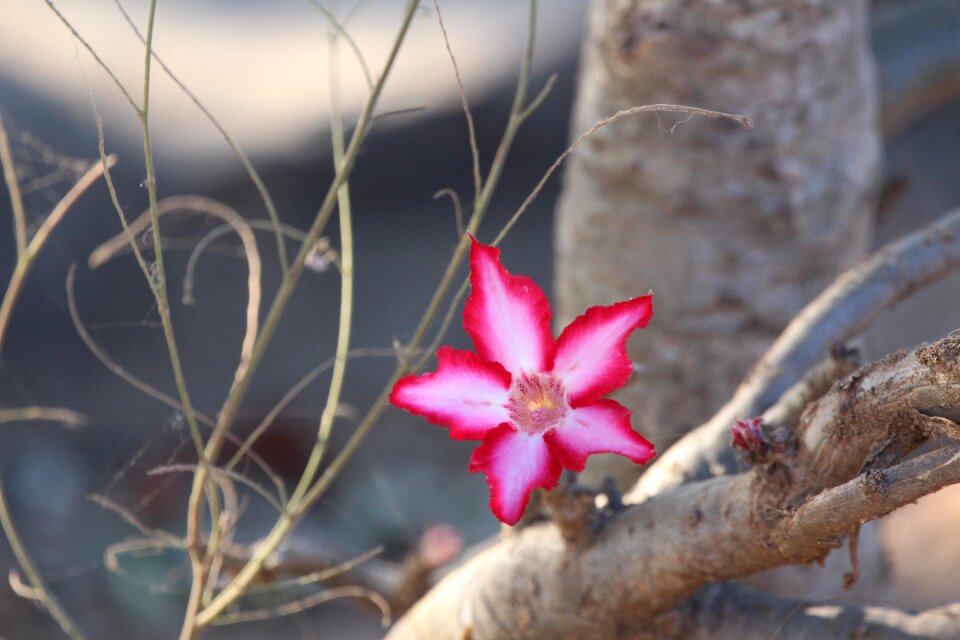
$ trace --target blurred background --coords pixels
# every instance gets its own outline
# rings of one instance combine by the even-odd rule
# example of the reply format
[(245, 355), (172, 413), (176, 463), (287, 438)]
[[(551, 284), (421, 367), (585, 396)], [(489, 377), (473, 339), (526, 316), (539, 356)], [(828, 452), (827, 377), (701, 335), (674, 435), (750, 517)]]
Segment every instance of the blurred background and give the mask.
[[(0, 407), (65, 405), (90, 416), (90, 425), (74, 432), (46, 424), (10, 425), (0, 431), (0, 465), (17, 522), (44, 574), (92, 638), (170, 638), (178, 629), (186, 591), (184, 565), (172, 554), (126, 560), (121, 574), (104, 569), (103, 550), (137, 532), (87, 497), (96, 493), (124, 505), (153, 527), (182, 532), (188, 479), (146, 473), (158, 465), (191, 459), (190, 437), (181, 416), (123, 383), (92, 356), (70, 323), (64, 284), (69, 265), (77, 262), (76, 293), (80, 316), (101, 347), (130, 371), (169, 393), (174, 387), (153, 300), (132, 257), (127, 254), (92, 272), (85, 265), (91, 251), (121, 230), (105, 188), (99, 183), (81, 200), (47, 245), (18, 306), (0, 367)], [(355, 346), (387, 348), (409, 338), (456, 242), (456, 223), (449, 199), (433, 199), (438, 189), (453, 188), (468, 202), (472, 187), (467, 131), (452, 70), (432, 6), (423, 3), (384, 97), (378, 118), (351, 180), (357, 248)], [(329, 144), (328, 30), (321, 13), (308, 3), (165, 0), (159, 8), (154, 48), (246, 150), (266, 181), (285, 223), (304, 229), (314, 217), (332, 174)], [(139, 125), (122, 95), (48, 7), (40, 1), (5, 3), (0, 8), (0, 107), (11, 135), (33, 225), (37, 224), (97, 155), (96, 116), (104, 119), (107, 150), (120, 156), (114, 175), (121, 203), (132, 218), (147, 207)], [(496, 532), (483, 477), (465, 473), (472, 443), (450, 441), (442, 430), (391, 408), (326, 499), (298, 530), (297, 540), (353, 555), (383, 543), (385, 559), (402, 559), (431, 523), (450, 523), (472, 544)], [(885, 151), (890, 201), (878, 222), (876, 245), (915, 229), (959, 204), (960, 105), (953, 86), (943, 86), (943, 98), (911, 108), (912, 117), (888, 128)], [(585, 0), (542, 3), (537, 29), (533, 92), (555, 71), (559, 82), (517, 140), (480, 239), (490, 240), (566, 144), (586, 6)], [(242, 336), (246, 271), (229, 237), (199, 258), (192, 306), (174, 304), (173, 313), (193, 400), (205, 414), (215, 415), (229, 387)], [(224, 201), (249, 218), (266, 218), (261, 200), (227, 145), (186, 96), (156, 68), (152, 116), (160, 196), (197, 193)], [(475, 116), (482, 164), (487, 168), (509, 112), (526, 29), (526, 3), (446, 0), (441, 6)], [(336, 271), (306, 274), (242, 410), (237, 433), (249, 432), (291, 385), (334, 352), (339, 293)], [(960, 4), (885, 0), (874, 2), (874, 47), (885, 99), (908, 99), (916, 71), (960, 62)], [(918, 295), (877, 323), (866, 341), (872, 357), (933, 338), (957, 327), (960, 281), (956, 277)], [(111, 1), (64, 0), (55, 4), (138, 97), (142, 73), (142, 47)], [(377, 638), (383, 634), (375, 617), (343, 605), (326, 605), (295, 616), (211, 632), (213, 638)], [(313, 440), (328, 381), (323, 375), (290, 406), (256, 449), (285, 479), (296, 479)], [(552, 212), (560, 181), (554, 179), (503, 244), (506, 268), (533, 277), (549, 294), (552, 280)], [(910, 527), (919, 553), (902, 573), (901, 603), (920, 607), (959, 598), (958, 584), (924, 582), (924, 561), (938, 566), (960, 559), (957, 545)], [(374, 70), (386, 56), (403, 2), (378, 0), (334, 7)], [(343, 441), (388, 378), (394, 363), (389, 357), (351, 360), (334, 447)], [(179, 302), (189, 249), (217, 223), (184, 215), (164, 222), (171, 299)], [(13, 593), (0, 584), (0, 639), (59, 637), (44, 613)], [(365, 96), (363, 76), (345, 48), (341, 49), (343, 93), (348, 122)], [(255, 541), (272, 521), (270, 507), (254, 497), (246, 508), (237, 541)], [(15, 258), (8, 199), (0, 200), (0, 279), (8, 279)], [(260, 235), (267, 297), (280, 280), (272, 238)], [(139, 25), (145, 25), (146, 2), (123, 3)], [(457, 325), (444, 342), (464, 349), (470, 345)], [(8, 547), (0, 544), (0, 573), (14, 566)], [(891, 520), (888, 535), (902, 539), (906, 520)]]

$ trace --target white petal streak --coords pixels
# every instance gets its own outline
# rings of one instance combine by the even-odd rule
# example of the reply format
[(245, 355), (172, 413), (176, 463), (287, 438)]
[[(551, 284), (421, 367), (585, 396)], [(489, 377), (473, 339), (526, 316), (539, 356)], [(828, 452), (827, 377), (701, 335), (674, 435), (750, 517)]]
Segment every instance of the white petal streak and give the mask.
[(409, 376), (398, 381), (391, 395), (391, 403), (412, 413), (423, 416), (435, 424), (451, 427), (451, 438), (481, 440), (487, 431), (508, 420), (509, 416), (507, 407), (511, 376), (499, 364), (480, 360), (472, 353), (444, 347), (438, 351), (438, 372), (415, 376)]
[(632, 372), (632, 365), (626, 350), (626, 341), (634, 330), (646, 326), (653, 314), (651, 295), (642, 297), (605, 307), (593, 307), (577, 318), (562, 332), (557, 342), (557, 353), (552, 373), (564, 382), (571, 404), (587, 404), (624, 385)]
[(631, 412), (613, 400), (601, 400), (594, 404), (572, 410), (560, 425), (545, 435), (545, 439), (551, 450), (565, 468), (581, 472), (588, 456), (597, 453), (615, 453), (626, 457), (639, 464), (645, 463), (655, 455), (654, 447), (644, 438), (632, 429), (630, 422)]
[(508, 273), (499, 262), (499, 250), (474, 241), (471, 250), (471, 294), (464, 308), (464, 327), (472, 339), (481, 358), (498, 362), (513, 374), (542, 372), (552, 364), (554, 343), (550, 328), (551, 311), (545, 294), (532, 280), (524, 276), (515, 276)]
[(488, 433), (483, 442), (474, 452), (470, 464), (470, 472), (481, 471), (485, 474), (491, 493), (490, 508), (500, 521), (514, 525), (523, 513), (532, 490), (536, 488), (550, 489), (555, 487), (562, 469), (551, 453), (540, 434), (530, 434), (514, 430), (506, 424)]

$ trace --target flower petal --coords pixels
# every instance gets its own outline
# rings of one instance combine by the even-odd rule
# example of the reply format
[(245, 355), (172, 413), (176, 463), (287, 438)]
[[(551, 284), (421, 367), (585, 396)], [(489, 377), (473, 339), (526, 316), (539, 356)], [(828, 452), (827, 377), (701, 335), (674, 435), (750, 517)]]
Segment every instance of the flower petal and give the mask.
[(568, 399), (572, 406), (583, 406), (589, 404), (610, 392), (626, 384), (633, 367), (626, 350), (626, 342), (631, 333), (636, 329), (645, 327), (653, 315), (651, 294), (644, 296), (605, 307), (599, 306), (590, 308), (564, 329), (557, 341), (557, 351), (552, 373), (563, 381), (567, 389)]
[(550, 489), (556, 486), (562, 469), (559, 463), (551, 454), (541, 434), (530, 434), (516, 430), (504, 424), (487, 432), (482, 444), (472, 454), (469, 471), (481, 471), (485, 474), (491, 492), (490, 507), (495, 516), (504, 523), (512, 525), (518, 521), (525, 508), (532, 490), (536, 488)]
[(450, 427), (450, 436), (455, 439), (482, 439), (486, 432), (509, 419), (507, 408), (511, 376), (499, 363), (483, 361), (471, 352), (444, 347), (437, 351), (438, 372), (404, 377), (398, 381), (391, 392), (390, 402), (396, 406), (426, 418), (434, 424)]
[(470, 276), (471, 292), (464, 309), (464, 328), (471, 337), (481, 358), (501, 363), (512, 374), (543, 372), (551, 367), (555, 346), (550, 327), (551, 311), (545, 294), (529, 277), (510, 275), (499, 262), (499, 249), (484, 245), (473, 239), (470, 258), (471, 272)]
[(589, 455), (597, 453), (613, 453), (625, 456), (637, 464), (643, 464), (655, 456), (654, 446), (632, 429), (630, 422), (631, 412), (614, 400), (605, 399), (588, 406), (573, 409), (559, 426), (545, 434), (544, 438), (552, 453), (566, 469), (581, 472)]

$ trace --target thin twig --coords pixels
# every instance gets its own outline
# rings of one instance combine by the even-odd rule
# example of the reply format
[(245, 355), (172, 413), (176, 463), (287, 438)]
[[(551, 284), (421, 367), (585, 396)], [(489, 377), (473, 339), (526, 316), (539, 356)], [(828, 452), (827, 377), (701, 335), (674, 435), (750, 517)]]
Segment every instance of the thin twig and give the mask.
[(326, 569), (309, 573), (295, 578), (287, 579), (250, 587), (247, 593), (262, 593), (284, 589), (292, 587), (305, 586), (325, 581), (348, 572), (382, 553), (384, 548), (381, 544), (367, 551)]
[[(223, 468), (229, 470), (233, 469), (239, 462), (251, 449), (256, 442), (274, 422), (283, 410), (310, 384), (321, 374), (333, 367), (337, 358), (331, 357), (320, 364), (302, 377), (296, 384), (292, 386), (265, 416), (253, 431), (248, 435), (232, 458)], [(348, 353), (347, 358), (364, 357), (389, 357), (395, 355), (395, 351), (391, 349), (367, 348), (369, 349), (353, 349)]]
[(0, 409), (0, 424), (15, 422), (38, 421), (58, 422), (69, 428), (84, 426), (89, 422), (87, 417), (73, 410), (65, 408), (32, 406), (12, 409)]
[(753, 121), (747, 116), (682, 105), (668, 104), (655, 104), (633, 107), (619, 111), (612, 115), (599, 121), (584, 132), (559, 156), (547, 170), (521, 205), (504, 226), (494, 240), (493, 245), (499, 244), (530, 205), (538, 196), (547, 182), (566, 159), (570, 155), (585, 141), (595, 134), (599, 130), (622, 119), (641, 113), (656, 112), (675, 112), (714, 118), (729, 119), (748, 129), (753, 127)]
[[(285, 274), (288, 268), (286, 250), (283, 240), (282, 227), (277, 209), (265, 184), (246, 154), (212, 113), (186, 85), (172, 71), (153, 50), (153, 57), (172, 81), (182, 90), (218, 131), (241, 163), (258, 192), (266, 209), (275, 235), (278, 254), (281, 270)], [(119, 0), (114, 0), (115, 5), (137, 37), (146, 45), (145, 39)]]
[(308, 0), (308, 2), (321, 12), (328, 23), (339, 37), (343, 38), (350, 48), (362, 70), (368, 89), (373, 90), (374, 86), (374, 82), (368, 66), (360, 48), (341, 22), (322, 4), (317, 0)]
[(105, 168), (112, 168), (116, 163), (117, 159), (116, 155), (109, 155), (104, 163), (94, 163), (77, 181), (50, 212), (30, 241), (27, 251), (35, 255), (44, 244), (55, 228), (80, 197), (98, 180), (103, 176)]
[(172, 548), (182, 549), (183, 545), (182, 541), (178, 541), (176, 545), (151, 537), (139, 538), (141, 537), (135, 537), (122, 542), (109, 545), (105, 550), (103, 556), (103, 562), (106, 569), (113, 573), (123, 574), (119, 560), (120, 554), (132, 553), (144, 551), (153, 551), (166, 550)]
[[(215, 240), (233, 231), (233, 227), (226, 223), (211, 230), (198, 241), (192, 250), (188, 260), (183, 281), (183, 293), (182, 298), (183, 304), (193, 304), (195, 300), (193, 293), (194, 287), (196, 265), (200, 257)], [(280, 229), (282, 234), (287, 237), (302, 242), (306, 236), (302, 231), (289, 225), (281, 224)], [(269, 220), (250, 219), (245, 221), (248, 226), (256, 230), (273, 230), (273, 223)]]
[(18, 179), (16, 167), (5, 124), (0, 112), (0, 163), (2, 163), (4, 178), (7, 187), (11, 205), (14, 225), (15, 240), (18, 260), (25, 253), (27, 245), (26, 216), (23, 198)]
[(168, 532), (150, 527), (145, 524), (130, 511), (107, 497), (95, 494), (87, 495), (89, 500), (101, 507), (114, 513), (119, 516), (122, 520), (139, 531), (145, 537), (158, 540), (169, 546), (174, 547), (182, 548), (184, 545), (183, 541), (172, 534)]
[(389, 604), (382, 596), (372, 590), (355, 586), (347, 586), (328, 589), (286, 604), (273, 607), (224, 614), (217, 618), (215, 625), (225, 625), (271, 619), (296, 614), (318, 605), (329, 601), (348, 597), (366, 599), (376, 606), (381, 611), (381, 624), (385, 627), (389, 626), (391, 617)]
[[(284, 508), (265, 488), (258, 483), (238, 473), (219, 467), (209, 467), (208, 472), (214, 475), (221, 475), (247, 486), (264, 499), (279, 512), (283, 512)], [(191, 464), (170, 464), (157, 467), (152, 469), (147, 472), (149, 476), (179, 472), (187, 472), (194, 473), (197, 469), (199, 465)]]
[(84, 640), (84, 636), (62, 605), (46, 584), (22, 542), (13, 522), (5, 496), (2, 479), (0, 477), (0, 523), (18, 563), (25, 574), (32, 588), (32, 599), (42, 605), (56, 621), (67, 636), (74, 640)]
[(436, 200), (445, 195), (451, 199), (454, 209), (455, 219), (458, 239), (462, 238), (465, 233), (462, 208), (459, 196), (455, 190), (450, 188), (445, 188), (435, 192), (432, 199)]
[(261, 261), (255, 238), (250, 226), (244, 218), (232, 208), (218, 201), (200, 196), (173, 196), (161, 200), (128, 225), (124, 232), (105, 242), (92, 252), (88, 260), (89, 266), (94, 269), (106, 263), (123, 248), (129, 245), (130, 235), (137, 236), (152, 225), (154, 217), (158, 218), (182, 211), (190, 211), (208, 215), (221, 219), (235, 231), (241, 240), (248, 265), (248, 294), (246, 312), (246, 331), (242, 342), (240, 362), (235, 373), (235, 378), (240, 377), (244, 374), (255, 343), (258, 330), (261, 289), (260, 281), (262, 269)]
[[(247, 374), (241, 379), (236, 380), (220, 413), (217, 426), (207, 444), (207, 459), (214, 459), (219, 452), (249, 386), (250, 380), (272, 337), (301, 273), (312, 246), (320, 236), (333, 210), (340, 187), (347, 178), (357, 158), (361, 144), (368, 130), (372, 115), (411, 23), (418, 4), (417, 0), (409, 0), (402, 23), (383, 70), (364, 106), (352, 137), (316, 217), (307, 233), (307, 237), (280, 286), (265, 320), (253, 352)], [(298, 520), (298, 516), (283, 516), (275, 525), (267, 539), (262, 553), (253, 558), (195, 619), (192, 629), (203, 628), (211, 624), (233, 602), (239, 597), (259, 572), (272, 551), (286, 536)], [(198, 540), (204, 478), (202, 467), (195, 477), (188, 509), (188, 537)], [(189, 640), (195, 635), (181, 633), (182, 640)]]
[(52, 0), (45, 0), (46, 4), (68, 29), (74, 37), (88, 52), (113, 82), (123, 95), (134, 110), (138, 115), (142, 113), (140, 106), (136, 102), (130, 93), (112, 70), (96, 52), (94, 48), (87, 42), (73, 26), (71, 22), (58, 10)]
[[(472, 160), (472, 166), (474, 186), (474, 208), (478, 205), (482, 184), (479, 152), (473, 116), (468, 101), (465, 88), (462, 80), (456, 58), (453, 52), (449, 37), (439, 5), (439, 0), (433, 0), (434, 6), (448, 56), (453, 68), (460, 98), (468, 129), (468, 137)], [(461, 236), (463, 235), (462, 222), (457, 226)], [(457, 201), (457, 208), (459, 211), (459, 205)]]
[[(326, 402), (319, 422), (317, 437), (300, 479), (291, 496), (290, 504), (295, 507), (312, 483), (319, 469), (328, 444), (342, 391), (350, 347), (353, 311), (354, 286), (352, 208), (349, 186), (349, 181), (345, 179), (337, 192), (341, 253), (341, 293), (337, 340), (333, 369)], [(330, 44), (329, 63), (331, 118), (331, 144), (335, 164), (342, 164), (344, 157), (344, 132), (340, 101), (339, 52), (336, 39), (332, 39)]]

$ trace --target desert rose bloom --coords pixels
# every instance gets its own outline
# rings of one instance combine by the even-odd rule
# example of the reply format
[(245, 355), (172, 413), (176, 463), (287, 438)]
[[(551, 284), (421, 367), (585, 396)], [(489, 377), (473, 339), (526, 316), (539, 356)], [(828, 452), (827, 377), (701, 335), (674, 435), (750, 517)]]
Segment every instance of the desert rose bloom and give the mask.
[(499, 262), (499, 250), (472, 240), (470, 259), (471, 294), (464, 307), (464, 328), (473, 340), (477, 353), (442, 347), (437, 354), (437, 372), (402, 378), (396, 384), (389, 399), (393, 404), (450, 430), (452, 439), (483, 440), (472, 455), (469, 470), (484, 472), (491, 491), (490, 508), (499, 520), (512, 525), (521, 517), (533, 488), (555, 488), (562, 469), (581, 471), (589, 454), (614, 452), (641, 464), (655, 456), (654, 447), (630, 427), (630, 410), (603, 396), (625, 385), (633, 368), (626, 351), (626, 341), (634, 330), (646, 326), (653, 314), (651, 294), (609, 306), (590, 308), (566, 327), (555, 341), (551, 332), (551, 309), (543, 291), (528, 277), (511, 275)]

